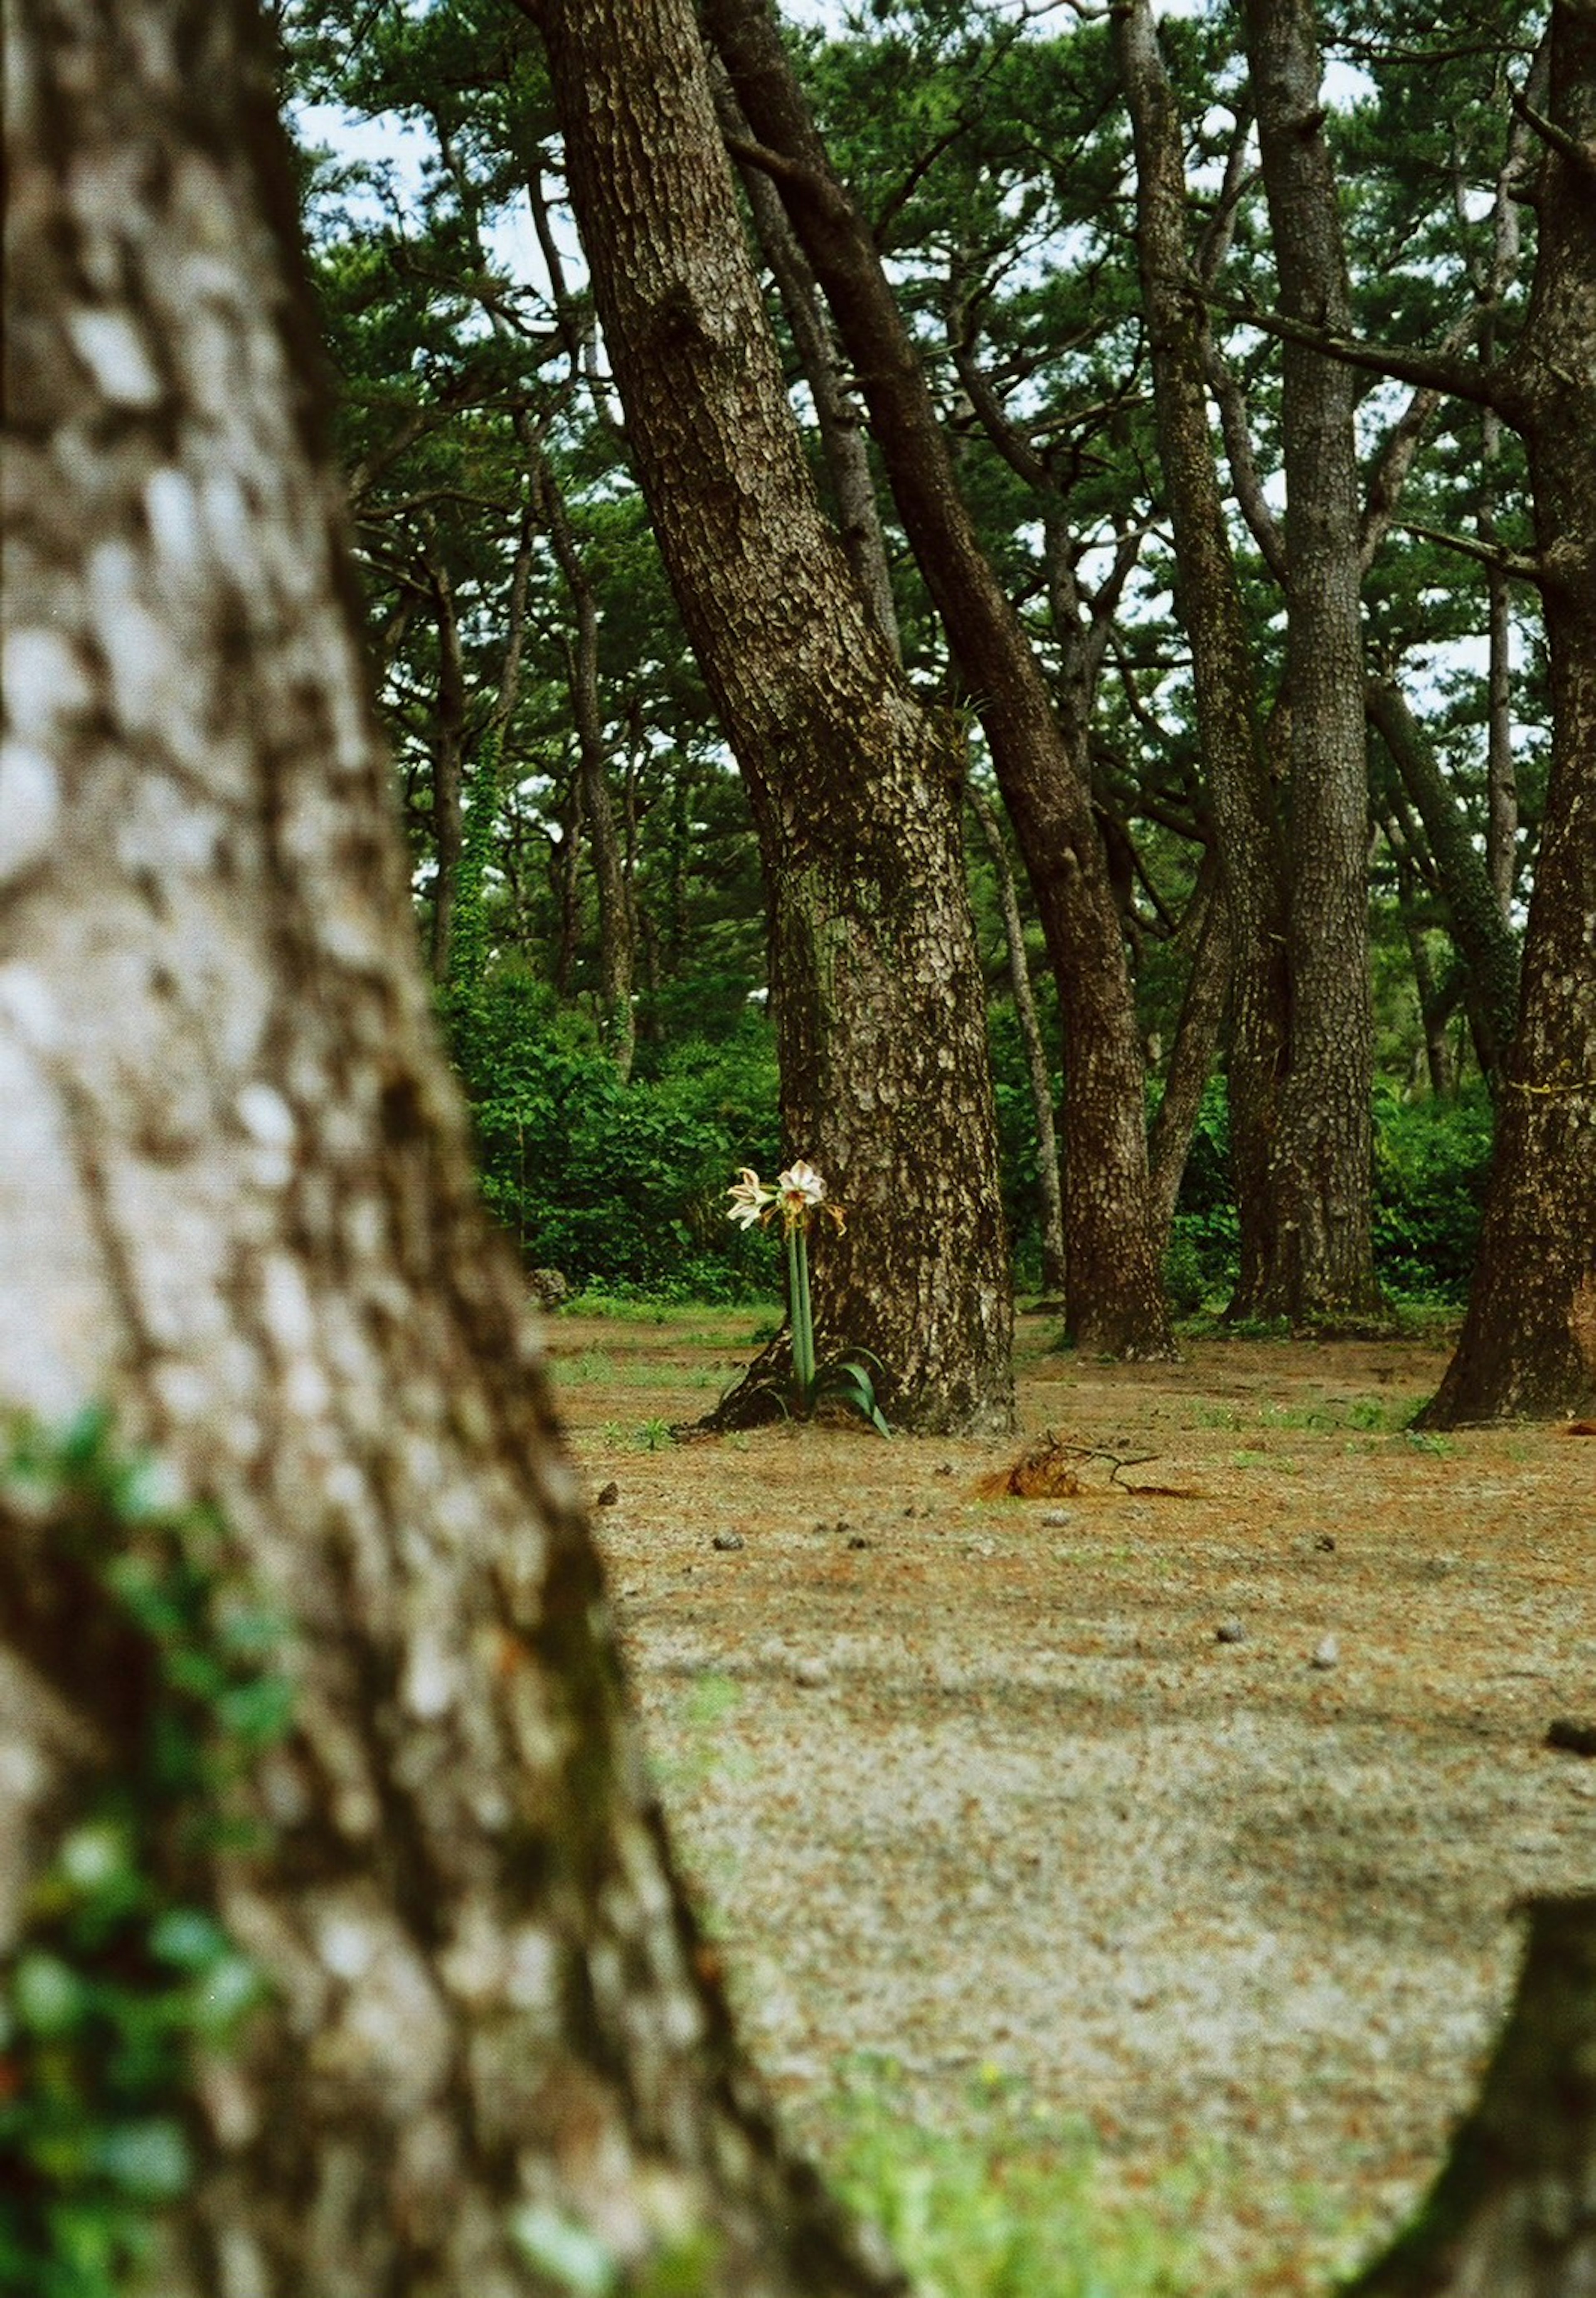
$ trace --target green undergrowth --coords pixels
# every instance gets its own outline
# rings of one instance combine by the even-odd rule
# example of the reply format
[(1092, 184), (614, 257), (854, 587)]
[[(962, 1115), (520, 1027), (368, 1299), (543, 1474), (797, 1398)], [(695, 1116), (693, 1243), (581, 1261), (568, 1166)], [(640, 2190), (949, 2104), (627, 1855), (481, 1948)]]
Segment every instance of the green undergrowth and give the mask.
[[(1039, 2099), (1028, 2083), (990, 2065), (943, 2107), (956, 2123), (933, 2128), (918, 2113), (903, 2071), (891, 2058), (863, 2053), (843, 2065), (831, 2095), (815, 2104), (808, 2120), (828, 2174), (856, 2212), (879, 2226), (910, 2278), (914, 2298), (1233, 2298), (1233, 2291), (1338, 2287), (1383, 2235), (1380, 2220), (1345, 2178), (1261, 2187), (1255, 2169), (1220, 2139), (1197, 2144), (1160, 2169), (1118, 2165), (1088, 2124)], [(1253, 2255), (1244, 2270), (1217, 2263), (1215, 2236), (1228, 2254), (1228, 2229), (1242, 2222), (1254, 2226)]]
[(913, 2282), (915, 2298), (1196, 2298), (1208, 2288), (1195, 2246), (1182, 2229), (1203, 2175), (1200, 2165), (1174, 2166), (1145, 2197), (1114, 2195), (1088, 2129), (1036, 2101), (1024, 2087), (989, 2069), (972, 2086), (957, 2134), (917, 2121), (900, 2071), (890, 2060), (863, 2056), (849, 2063), (825, 2109), (827, 2167), (852, 2207), (880, 2227)]

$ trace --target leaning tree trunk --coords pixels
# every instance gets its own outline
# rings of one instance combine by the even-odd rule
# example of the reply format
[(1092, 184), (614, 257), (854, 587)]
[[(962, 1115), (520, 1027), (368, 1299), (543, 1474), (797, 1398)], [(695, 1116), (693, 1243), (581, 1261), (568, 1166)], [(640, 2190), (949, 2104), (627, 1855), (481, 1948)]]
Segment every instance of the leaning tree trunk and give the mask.
[[(668, 2257), (706, 2293), (792, 2298), (900, 2289), (783, 2153), (738, 2054), (642, 1780), (601, 1583), (508, 1254), (484, 1231), (416, 955), (405, 864), (358, 661), (358, 609), (312, 391), (312, 319), (286, 249), (294, 210), (258, 21), (223, 0), (17, 0), (8, 9), (8, 751), (0, 961), (0, 1397), (52, 1422), (97, 1401), (226, 1520), (229, 1547), (294, 1623), (299, 1716), (269, 1781), (276, 1856), (219, 1853), (219, 1911), (276, 1989), (230, 2069), (212, 2068), (190, 2113), (201, 2175), (174, 2211), (153, 2279), (165, 2298), (244, 2290), (263, 2298), (546, 2294), (562, 2246), (600, 2286), (634, 2290)], [(7, 1740), (0, 1916), (12, 1922), (50, 1808), (19, 1827), (16, 1803), (121, 1754), (72, 1724), (17, 1647), (26, 1602), (47, 1618), (71, 1561), (8, 1523), (0, 1686)], [(106, 1623), (78, 1588), (61, 1689)], [(92, 1710), (118, 1692), (103, 1673), (81, 1686)]]
[(1038, 1212), (1041, 1247), (1041, 1280), (1044, 1292), (1062, 1298), (1067, 1286), (1068, 1270), (1051, 1072), (1032, 989), (1017, 890), (1001, 821), (990, 799), (972, 781), (966, 795), (993, 865), (1016, 1021), (1025, 1057), (1036, 1128), (1038, 1164)]
[(906, 1426), (947, 1429), (1006, 1425), (1011, 1414), (1012, 1290), (1001, 1213), (983, 990), (963, 871), (959, 795), (965, 759), (956, 728), (922, 710), (908, 690), (820, 508), (786, 393), (739, 215), (690, 0), (554, 0), (542, 15), (570, 186), (636, 467), (683, 619), (749, 789), (771, 907), (772, 978), (787, 1147), (814, 1161), (848, 1212), (846, 1233), (828, 1235), (815, 1259), (815, 1329), (821, 1357), (848, 1345), (869, 1350), (887, 1369), (886, 1410)]
[(1466, 973), (1468, 1004), (1481, 1065), (1494, 1094), (1500, 1084), (1503, 1062), (1517, 1025), (1519, 955), (1490, 878), (1486, 857), (1479, 853), (1468, 822), (1420, 725), (1393, 679), (1369, 678), (1365, 691), (1366, 712), (1390, 754), (1408, 798), (1421, 822), (1446, 902), (1449, 930)]
[[(1283, 350), (1282, 428), (1286, 492), (1287, 680), (1291, 715), (1288, 876), (1291, 1014), (1288, 1062), (1281, 1089), (1275, 1165), (1278, 1237), (1258, 1307), (1308, 1325), (1367, 1312), (1378, 1305), (1372, 1256), (1373, 1025), (1368, 957), (1368, 802), (1360, 595), (1361, 539), (1352, 371), (1317, 350), (1289, 341)], [(1322, 122), (1321, 68), (1312, 0), (1244, 0), (1246, 45), (1283, 312), (1311, 325), (1347, 331), (1349, 293), (1335, 179)]]
[(1524, 332), (1500, 379), (1501, 411), (1523, 434), (1527, 450), (1544, 612), (1552, 712), (1552, 757), (1523, 961), (1520, 1016), (1500, 1101), (1493, 1179), (1469, 1305), (1458, 1351), (1426, 1418), (1430, 1426), (1596, 1409), (1596, 11), (1586, 1), (1553, 7), (1550, 136), (1537, 202), (1539, 226), (1534, 285)]
[(1167, 1358), (1174, 1349), (1152, 1229), (1145, 1110), (1145, 1071), (1122, 935), (1084, 772), (1064, 740), (1034, 650), (983, 550), (962, 493), (916, 349), (866, 224), (835, 174), (795, 78), (768, 0), (706, 0), (705, 19), (768, 168), (829, 305), (866, 404), (899, 515), (981, 724), (1035, 897), (1058, 988), (1064, 1043), (1063, 1176), (1068, 1329), (1079, 1345), (1131, 1358)]
[[(848, 392), (817, 287), (773, 184), (759, 168), (745, 163), (739, 169), (757, 242), (771, 272), (812, 401), (840, 541), (851, 568), (895, 657), (901, 660), (901, 636), (861, 409)], [(746, 124), (722, 72), (716, 106), (730, 138), (746, 137)]]

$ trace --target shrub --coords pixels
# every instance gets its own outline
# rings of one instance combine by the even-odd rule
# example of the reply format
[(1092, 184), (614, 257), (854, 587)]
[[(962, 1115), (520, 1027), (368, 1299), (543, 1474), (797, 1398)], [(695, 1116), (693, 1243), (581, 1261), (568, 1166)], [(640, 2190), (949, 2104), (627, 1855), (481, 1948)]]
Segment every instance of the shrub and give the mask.
[(769, 1024), (752, 1013), (719, 1044), (690, 1040), (625, 1085), (590, 1034), (525, 972), (507, 966), (490, 974), (467, 1012), (448, 1016), (451, 1047), (472, 1106), (484, 1196), (530, 1266), (558, 1269), (572, 1285), (674, 1299), (732, 1300), (768, 1294), (773, 1283), (768, 1247), (733, 1230), (723, 1216), (727, 1172), (754, 1147), (773, 1156), (777, 1146), (775, 1064)]
[(1485, 1087), (1476, 1083), (1452, 1101), (1405, 1102), (1388, 1086), (1376, 1088), (1374, 1255), (1381, 1281), (1390, 1291), (1413, 1299), (1458, 1302), (1465, 1297), (1470, 1279), (1489, 1176), (1492, 1144), (1492, 1109)]

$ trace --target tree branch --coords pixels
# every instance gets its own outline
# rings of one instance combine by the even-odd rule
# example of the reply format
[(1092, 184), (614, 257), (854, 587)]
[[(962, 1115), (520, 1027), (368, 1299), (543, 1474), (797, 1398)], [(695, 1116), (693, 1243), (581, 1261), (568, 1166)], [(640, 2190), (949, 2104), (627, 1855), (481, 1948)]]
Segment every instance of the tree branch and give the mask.
[(835, 187), (815, 169), (749, 136), (727, 133), (723, 128), (723, 140), (730, 155), (740, 164), (756, 168), (779, 184), (788, 186), (824, 213), (834, 217), (841, 211)]
[(1500, 368), (1487, 369), (1478, 363), (1433, 353), (1412, 353), (1369, 343), (1252, 304), (1208, 293), (1204, 301), (1234, 322), (1320, 353), (1355, 368), (1494, 409), (1511, 423), (1517, 422), (1520, 397)]
[(1479, 539), (1462, 536), (1412, 519), (1398, 519), (1393, 522), (1401, 530), (1453, 550), (1510, 577), (1540, 587), (1545, 579), (1543, 566), (1538, 558), (1509, 551), (1503, 547)]
[(1267, 500), (1256, 465), (1244, 391), (1207, 328), (1203, 328), (1203, 349), (1206, 378), (1219, 408), (1221, 429), (1238, 505), (1269, 570), (1282, 588), (1286, 586), (1288, 563), (1284, 534)]
[(1509, 96), (1514, 111), (1541, 140), (1582, 175), (1596, 179), (1596, 147), (1581, 142), (1535, 108), (1526, 95), (1516, 90), (1510, 90)]

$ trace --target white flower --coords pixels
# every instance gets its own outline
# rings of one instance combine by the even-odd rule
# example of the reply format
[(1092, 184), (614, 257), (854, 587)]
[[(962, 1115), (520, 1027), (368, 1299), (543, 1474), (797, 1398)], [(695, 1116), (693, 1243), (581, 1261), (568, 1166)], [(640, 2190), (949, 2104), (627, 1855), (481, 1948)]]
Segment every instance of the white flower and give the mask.
[(773, 1186), (763, 1183), (753, 1169), (745, 1167), (740, 1170), (740, 1178), (727, 1190), (732, 1202), (727, 1217), (748, 1229), (762, 1219), (777, 1200), (778, 1192)]
[(786, 1220), (790, 1224), (806, 1223), (809, 1213), (821, 1205), (825, 1196), (825, 1186), (819, 1174), (804, 1160), (798, 1160), (778, 1178), (777, 1200)]

